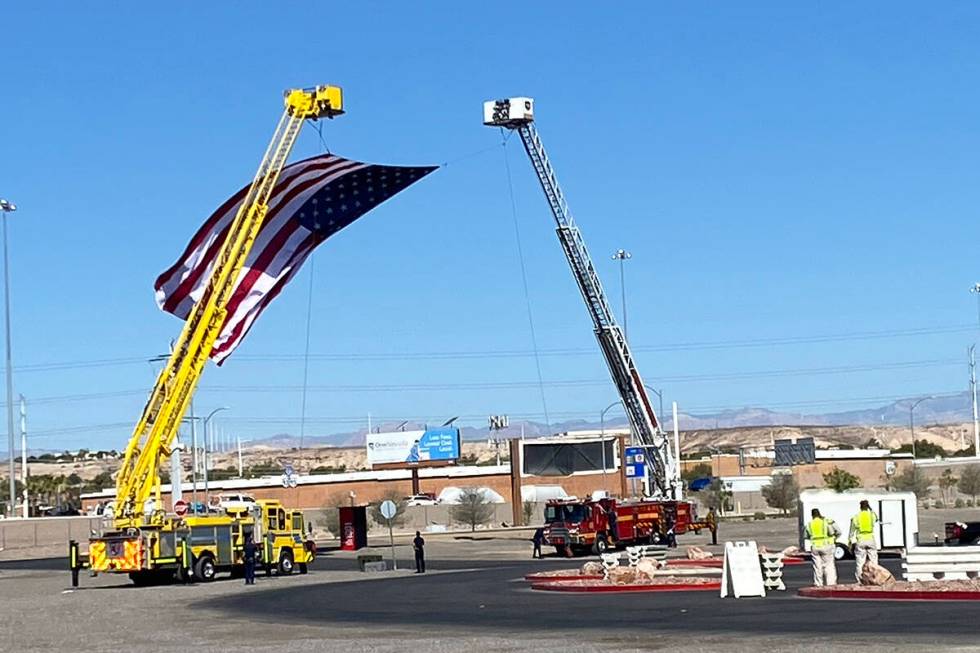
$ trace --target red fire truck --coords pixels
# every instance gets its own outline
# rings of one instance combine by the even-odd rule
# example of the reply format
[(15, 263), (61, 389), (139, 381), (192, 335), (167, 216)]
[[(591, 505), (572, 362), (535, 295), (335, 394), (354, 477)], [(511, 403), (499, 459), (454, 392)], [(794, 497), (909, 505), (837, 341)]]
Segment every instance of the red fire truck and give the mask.
[(691, 531), (698, 532), (702, 529), (712, 530), (715, 526), (709, 519), (698, 520), (694, 505), (685, 501), (596, 499), (572, 499), (550, 500), (545, 507), (545, 541), (561, 555), (569, 556), (590, 552), (600, 554), (611, 548), (619, 548), (632, 545), (666, 542), (668, 529), (673, 526), (674, 534), (679, 535)]

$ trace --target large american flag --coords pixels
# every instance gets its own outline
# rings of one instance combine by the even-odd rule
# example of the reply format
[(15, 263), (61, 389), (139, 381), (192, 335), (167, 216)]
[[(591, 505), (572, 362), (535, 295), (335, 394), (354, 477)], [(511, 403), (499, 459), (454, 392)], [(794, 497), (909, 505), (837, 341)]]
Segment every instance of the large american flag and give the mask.
[[(263, 310), (281, 291), (316, 246), (392, 196), (433, 171), (436, 167), (405, 167), (368, 164), (328, 154), (300, 161), (284, 168), (270, 199), (267, 215), (239, 276), (228, 306), (228, 315), (210, 355), (219, 364), (234, 351)], [(232, 222), (248, 189), (246, 185), (212, 214), (194, 236), (177, 262), (157, 278), (155, 285), (157, 305), (164, 310), (185, 320), (204, 291), (218, 252), (227, 237)]]

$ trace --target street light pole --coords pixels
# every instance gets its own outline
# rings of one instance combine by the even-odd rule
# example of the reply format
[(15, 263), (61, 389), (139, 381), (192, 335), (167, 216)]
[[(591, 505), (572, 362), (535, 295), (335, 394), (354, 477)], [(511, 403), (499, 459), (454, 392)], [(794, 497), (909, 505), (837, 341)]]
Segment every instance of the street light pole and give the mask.
[(205, 507), (209, 506), (208, 471), (209, 445), (209, 423), (212, 417), (217, 413), (224, 410), (228, 410), (228, 407), (220, 407), (211, 411), (203, 420), (203, 438), (204, 442), (203, 461), (203, 471), (204, 495)]
[(916, 448), (914, 430), (914, 410), (921, 402), (934, 398), (931, 396), (927, 396), (919, 399), (910, 405), (909, 414), (909, 420), (912, 439), (913, 466), (916, 458)]
[(980, 282), (973, 284), (975, 285), (970, 288), (970, 292), (977, 295), (977, 308), (978, 328), (980, 328)]
[[(664, 419), (663, 394), (663, 390), (658, 390), (644, 383), (644, 387), (658, 396), (659, 403), (659, 407), (658, 420), (662, 422)], [(660, 430), (663, 430), (662, 425)]]
[(0, 210), (3, 214), (2, 227), (4, 278), (5, 319), (5, 344), (6, 394), (8, 439), (9, 475), (9, 486), (8, 515), (13, 516), (15, 512), (16, 499), (15, 470), (14, 400), (13, 396), (12, 355), (10, 317), (10, 294), (7, 225), (9, 213), (16, 211), (17, 207), (5, 199), (0, 199)]
[(625, 260), (631, 259), (631, 253), (623, 249), (620, 249), (612, 255), (612, 260), (619, 260), (620, 264), (621, 289), (622, 301), (623, 336), (628, 342), (627, 323), (627, 305), (626, 300), (625, 277), (624, 266)]
[(976, 344), (969, 346), (970, 366), (970, 380), (972, 399), (973, 422), (974, 432), (974, 457), (980, 456), (980, 416), (978, 416), (978, 403), (975, 354)]
[(606, 469), (607, 465), (606, 458), (605, 436), (604, 423), (605, 414), (614, 407), (621, 404), (621, 401), (615, 401), (601, 411), (600, 416), (600, 432), (602, 464), (603, 486), (604, 491), (608, 494), (607, 475)]

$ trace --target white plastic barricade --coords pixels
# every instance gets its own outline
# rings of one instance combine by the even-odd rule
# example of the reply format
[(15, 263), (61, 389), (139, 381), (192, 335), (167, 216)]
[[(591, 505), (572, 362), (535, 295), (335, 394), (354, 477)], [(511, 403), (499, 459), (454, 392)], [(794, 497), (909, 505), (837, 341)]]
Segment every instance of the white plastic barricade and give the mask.
[(785, 590), (786, 588), (782, 578), (783, 569), (784, 565), (782, 553), (762, 553), (761, 556), (764, 575), (764, 586), (766, 590)]
[(734, 597), (739, 598), (749, 596), (765, 597), (765, 589), (757, 545), (753, 540), (748, 542), (726, 542), (720, 596), (727, 597), (730, 582)]
[(632, 546), (626, 547), (626, 550), (630, 567), (636, 567), (640, 560), (647, 558), (651, 558), (659, 562), (665, 560), (668, 546), (662, 545), (644, 545), (642, 546)]
[(610, 571), (620, 566), (619, 559), (619, 554), (615, 553), (603, 554), (600, 557), (604, 572), (604, 578), (608, 579)]

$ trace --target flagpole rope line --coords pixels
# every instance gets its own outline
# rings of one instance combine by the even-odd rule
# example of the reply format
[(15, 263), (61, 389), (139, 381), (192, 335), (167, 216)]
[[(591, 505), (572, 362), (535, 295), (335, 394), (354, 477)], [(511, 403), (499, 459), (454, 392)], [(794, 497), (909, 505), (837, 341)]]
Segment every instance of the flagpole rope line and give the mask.
[(303, 450), (305, 435), (305, 421), (307, 404), (309, 364), (310, 357), (309, 353), (311, 337), (311, 321), (313, 300), (314, 280), (314, 258), (315, 252), (311, 252), (309, 258), (309, 276), (308, 295), (307, 300), (305, 345), (303, 363), (303, 377), (301, 405), (300, 437), (299, 450)]
[(516, 246), (520, 265), (520, 269), (529, 327), (540, 394), (546, 424), (550, 429), (550, 420), (548, 416), (548, 410), (535, 328), (533, 314), (521, 237), (514, 190), (509, 162), (507, 147), (510, 131), (502, 129), (501, 149), (503, 157), (515, 235)]

